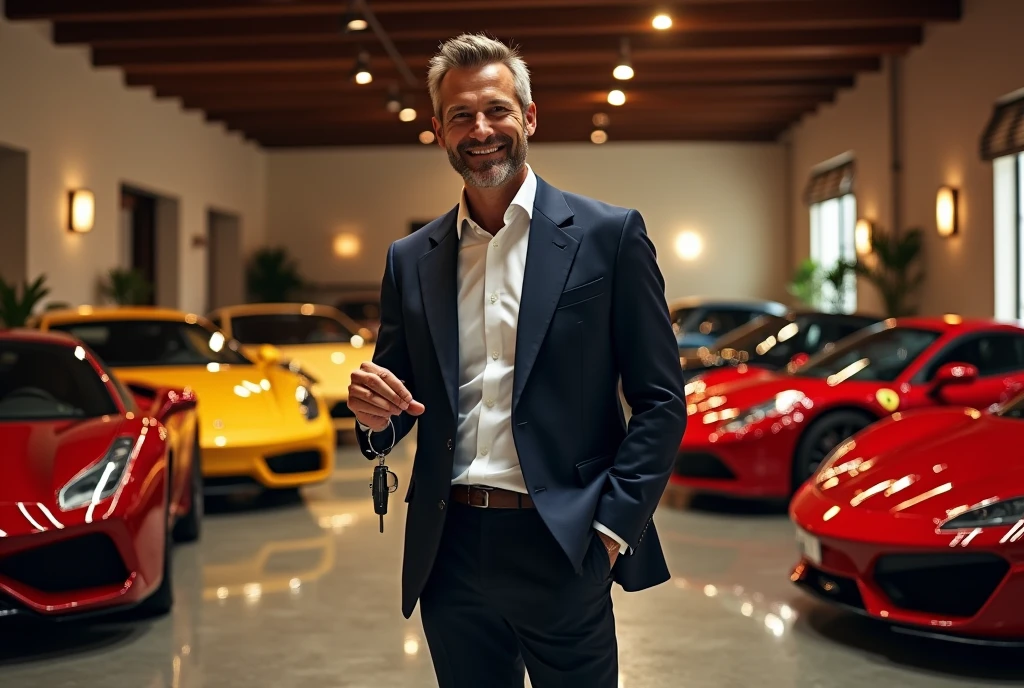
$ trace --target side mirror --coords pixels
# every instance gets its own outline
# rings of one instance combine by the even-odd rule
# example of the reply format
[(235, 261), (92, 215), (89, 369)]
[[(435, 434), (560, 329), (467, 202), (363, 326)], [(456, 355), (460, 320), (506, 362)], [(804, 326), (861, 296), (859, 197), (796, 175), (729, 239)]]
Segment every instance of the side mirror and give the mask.
[(165, 394), (157, 414), (157, 419), (162, 422), (172, 415), (190, 410), (195, 409), (197, 405), (197, 396), (189, 387), (183, 390), (179, 389), (173, 389), (167, 390)]
[(786, 372), (792, 373), (805, 364), (810, 357), (806, 352), (798, 352), (792, 356), (786, 367)]
[(264, 344), (257, 349), (256, 356), (258, 362), (264, 365), (271, 366), (278, 364), (281, 359), (280, 351), (275, 347), (268, 344)]
[(974, 365), (963, 363), (957, 363), (953, 362), (942, 365), (936, 373), (933, 380), (931, 393), (938, 393), (942, 388), (951, 385), (964, 385), (974, 383), (978, 378), (979, 374), (977, 369)]

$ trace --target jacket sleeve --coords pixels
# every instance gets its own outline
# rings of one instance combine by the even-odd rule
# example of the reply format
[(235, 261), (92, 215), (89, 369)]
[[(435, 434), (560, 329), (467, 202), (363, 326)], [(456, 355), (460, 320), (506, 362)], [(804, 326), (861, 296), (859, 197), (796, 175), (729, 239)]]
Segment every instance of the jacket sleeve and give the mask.
[(594, 518), (623, 538), (630, 549), (635, 549), (660, 500), (668, 481), (686, 424), (684, 382), (676, 340), (673, 334), (665, 295), (664, 278), (657, 264), (655, 247), (648, 237), (643, 219), (637, 211), (631, 209), (626, 215), (618, 248), (612, 297), (612, 333), (614, 353), (621, 375), (623, 394), (632, 411), (626, 435), (618, 450)]
[[(394, 243), (389, 247), (381, 291), (380, 317), (381, 322), (372, 361), (388, 370), (401, 379), (415, 398), (416, 392), (404, 328), (402, 305), (394, 267)], [(383, 431), (373, 434), (372, 442), (375, 449), (384, 450), (401, 441), (412, 428), (416, 419), (405, 413), (392, 417), (392, 425)], [(368, 442), (367, 433), (357, 423), (356, 432), (357, 440), (361, 450), (368, 459), (376, 457)]]

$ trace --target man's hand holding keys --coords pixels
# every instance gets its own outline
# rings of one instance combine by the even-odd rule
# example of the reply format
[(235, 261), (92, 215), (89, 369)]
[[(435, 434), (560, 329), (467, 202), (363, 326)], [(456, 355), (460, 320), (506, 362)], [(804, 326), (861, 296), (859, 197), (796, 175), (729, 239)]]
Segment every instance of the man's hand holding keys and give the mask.
[(358, 422), (377, 433), (387, 428), (389, 419), (393, 416), (406, 412), (413, 416), (420, 416), (425, 410), (424, 405), (414, 399), (401, 380), (388, 370), (371, 362), (364, 362), (359, 369), (353, 372), (348, 390), (348, 406), (355, 416)]

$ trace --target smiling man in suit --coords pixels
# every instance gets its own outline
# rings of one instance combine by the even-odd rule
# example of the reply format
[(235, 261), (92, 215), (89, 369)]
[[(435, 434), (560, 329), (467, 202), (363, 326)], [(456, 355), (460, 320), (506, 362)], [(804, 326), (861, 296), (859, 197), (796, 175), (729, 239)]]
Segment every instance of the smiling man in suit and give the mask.
[[(654, 248), (639, 213), (558, 190), (545, 182), (527, 164), (528, 139), (538, 127), (526, 63), (510, 47), (481, 35), (463, 35), (445, 42), (430, 64), (429, 83), (437, 141), (465, 182), (461, 200), (450, 212), (389, 247), (382, 286), (381, 325), (373, 361), (353, 373), (348, 403), (359, 421), (358, 439), (366, 456), (403, 438), (418, 421), (417, 450), (409, 489), (401, 608), (408, 619), (419, 600), (424, 631), (441, 688), (523, 687), (525, 667), (535, 688), (562, 686), (614, 688), (618, 685), (617, 643), (610, 591), (613, 580), (631, 592), (662, 583), (670, 577), (652, 519), (668, 478), (686, 423), (683, 378)], [(619, 382), (632, 414), (627, 426), (618, 391)]]

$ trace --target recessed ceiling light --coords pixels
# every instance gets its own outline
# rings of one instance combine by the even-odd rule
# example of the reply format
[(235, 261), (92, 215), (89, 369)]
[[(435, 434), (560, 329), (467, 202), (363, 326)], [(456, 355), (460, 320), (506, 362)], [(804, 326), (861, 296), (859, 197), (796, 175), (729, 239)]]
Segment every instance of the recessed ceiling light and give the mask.
[(410, 107), (406, 107), (400, 111), (399, 115), (399, 119), (404, 122), (411, 122), (415, 120), (417, 115), (416, 110)]
[(634, 78), (634, 69), (628, 64), (619, 64), (613, 71), (613, 77), (619, 80), (628, 80)]
[(626, 97), (623, 91), (617, 89), (609, 91), (607, 99), (609, 104), (616, 106), (622, 106), (626, 101)]
[(435, 140), (435, 136), (433, 132), (426, 130), (419, 134), (419, 141), (423, 144), (432, 144)]
[(658, 30), (666, 30), (672, 27), (673, 22), (670, 15), (662, 13), (655, 16), (652, 21), (653, 27)]
[(604, 143), (608, 141), (608, 136), (606, 132), (600, 129), (597, 129), (592, 132), (590, 137), (592, 142), (599, 145)]

